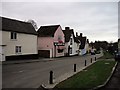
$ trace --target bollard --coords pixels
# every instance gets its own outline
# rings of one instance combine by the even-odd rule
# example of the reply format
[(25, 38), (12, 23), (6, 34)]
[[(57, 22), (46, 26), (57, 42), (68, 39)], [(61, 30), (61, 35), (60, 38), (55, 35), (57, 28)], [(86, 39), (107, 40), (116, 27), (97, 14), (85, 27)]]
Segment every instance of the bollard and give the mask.
[(91, 59), (91, 64), (92, 62), (92, 57)]
[(51, 84), (53, 84), (53, 71), (50, 71), (50, 75), (49, 82)]
[(95, 60), (96, 62), (96, 58), (95, 56)]
[(87, 62), (85, 59), (85, 65), (86, 67)]
[(76, 72), (76, 64), (74, 64), (74, 72)]

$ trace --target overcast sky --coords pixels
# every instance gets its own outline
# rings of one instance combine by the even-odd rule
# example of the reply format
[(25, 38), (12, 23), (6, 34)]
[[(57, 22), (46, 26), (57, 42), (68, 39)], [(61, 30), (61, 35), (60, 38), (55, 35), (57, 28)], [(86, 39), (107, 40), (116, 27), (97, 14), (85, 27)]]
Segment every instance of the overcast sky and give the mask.
[(88, 36), (86, 37), (91, 41), (99, 40), (113, 41), (117, 41), (118, 37), (118, 3), (116, 2), (2, 2), (2, 11), (0, 14), (0, 16), (2, 16), (19, 20), (25, 21), (29, 19), (33, 19), (37, 24), (39, 28), (40, 26), (45, 25), (53, 25), (60, 24), (63, 30), (66, 27), (64, 26), (68, 26), (73, 29), (74, 29), (74, 32), (83, 33), (84, 36)]

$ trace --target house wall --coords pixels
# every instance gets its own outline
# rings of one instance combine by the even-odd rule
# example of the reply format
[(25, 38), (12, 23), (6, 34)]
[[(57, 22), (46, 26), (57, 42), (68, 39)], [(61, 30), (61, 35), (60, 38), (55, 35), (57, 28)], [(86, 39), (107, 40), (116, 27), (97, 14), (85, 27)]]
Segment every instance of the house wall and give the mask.
[[(25, 34), (21, 33), (17, 33), (17, 39), (15, 40), (13, 40), (9, 37), (11, 37), (11, 32), (3, 31), (2, 32), (2, 43), (4, 46), (4, 52), (5, 56), (18, 55), (22, 55), (33, 54), (37, 54), (37, 35)], [(16, 55), (15, 48), (17, 46), (21, 46), (21, 53), (17, 54)]]
[(67, 56), (68, 52), (68, 42), (65, 42), (65, 46), (64, 55)]
[[(64, 42), (65, 41), (64, 34), (61, 27), (59, 26), (54, 35), (54, 42), (58, 42), (58, 37), (61, 36), (61, 40)], [(62, 53), (58, 53), (58, 49), (57, 51), (58, 47), (57, 45), (56, 50), (56, 57), (64, 56), (64, 50)], [(53, 52), (55, 53), (55, 49)], [(55, 56), (54, 55), (54, 57), (55, 57)]]
[(85, 47), (86, 53), (89, 52), (89, 45), (86, 41)]
[(61, 27), (58, 27), (58, 28), (55, 33), (54, 36), (55, 37), (38, 37), (38, 50), (50, 50), (50, 58), (53, 57), (57, 56), (56, 57), (64, 56), (64, 52), (60, 53), (58, 53), (58, 49), (57, 51), (58, 47), (57, 45), (55, 48), (54, 43), (54, 42), (58, 42), (58, 37), (61, 36), (61, 39), (64, 43), (64, 35), (62, 31)]
[(74, 47), (75, 49), (74, 54), (77, 55), (79, 54), (79, 43), (74, 42), (76, 43), (74, 43)]
[(2, 59), (2, 46), (0, 46), (0, 61), (4, 61)]
[(70, 41), (71, 42), (70, 40), (68, 43), (72, 49), (72, 54), (69, 55), (75, 55), (75, 50), (76, 52), (75, 48), (74, 44), (75, 46), (74, 42), (75, 44), (74, 39), (72, 34), (70, 38), (72, 38), (72, 45), (70, 45)]
[(70, 45), (70, 41), (65, 43), (65, 51), (64, 52), (65, 54), (68, 53), (68, 47), (69, 45), (72, 49), (72, 54), (69, 55), (73, 56), (71, 55), (77, 55), (79, 53), (75, 51), (79, 50), (79, 44), (75, 42), (74, 41), (73, 35), (71, 35), (72, 41), (72, 45)]
[(53, 51), (54, 51), (53, 38), (54, 37), (38, 37), (38, 50), (50, 50), (50, 57), (53, 57), (54, 53)]
[(0, 45), (2, 45), (2, 30), (0, 30)]
[(2, 61), (2, 31), (0, 29), (0, 61)]

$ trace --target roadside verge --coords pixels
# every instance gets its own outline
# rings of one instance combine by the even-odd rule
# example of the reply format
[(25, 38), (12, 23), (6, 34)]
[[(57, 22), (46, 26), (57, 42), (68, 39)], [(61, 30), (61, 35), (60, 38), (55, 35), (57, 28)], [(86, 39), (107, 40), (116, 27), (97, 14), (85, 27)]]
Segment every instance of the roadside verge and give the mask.
[(109, 61), (103, 60), (99, 60), (99, 61), (88, 67), (84, 69), (80, 72), (65, 80), (56, 85), (55, 88), (79, 88), (92, 89), (96, 89), (100, 87), (101, 87), (106, 84), (112, 75), (114, 71), (117, 64), (115, 61)]

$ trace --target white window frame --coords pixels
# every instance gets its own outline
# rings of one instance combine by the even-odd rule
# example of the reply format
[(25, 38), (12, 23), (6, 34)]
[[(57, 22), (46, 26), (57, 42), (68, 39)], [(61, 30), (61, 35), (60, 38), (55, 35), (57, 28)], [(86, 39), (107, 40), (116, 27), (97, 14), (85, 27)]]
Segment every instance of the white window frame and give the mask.
[(20, 46), (16, 46), (15, 49), (15, 51), (18, 55), (18, 53), (22, 53), (21, 52), (22, 47)]
[[(10, 35), (10, 39), (13, 40), (17, 40), (17, 33), (15, 32), (11, 32)], [(13, 36), (12, 37), (12, 35), (13, 35)]]

